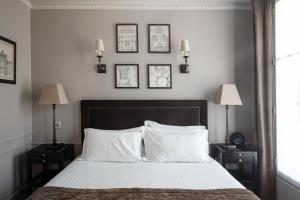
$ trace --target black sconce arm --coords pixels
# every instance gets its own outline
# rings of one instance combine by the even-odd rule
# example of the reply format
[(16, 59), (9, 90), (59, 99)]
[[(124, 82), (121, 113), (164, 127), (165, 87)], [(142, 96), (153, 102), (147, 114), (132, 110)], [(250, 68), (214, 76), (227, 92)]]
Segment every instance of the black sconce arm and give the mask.
[(190, 56), (183, 56), (184, 60), (185, 60), (185, 64), (181, 64), (180, 67), (180, 73), (189, 73), (189, 72), (188, 57)]
[(99, 55), (97, 55), (98, 61), (97, 68), (97, 72), (100, 73), (106, 73), (106, 64), (101, 64), (101, 60), (103, 56)]

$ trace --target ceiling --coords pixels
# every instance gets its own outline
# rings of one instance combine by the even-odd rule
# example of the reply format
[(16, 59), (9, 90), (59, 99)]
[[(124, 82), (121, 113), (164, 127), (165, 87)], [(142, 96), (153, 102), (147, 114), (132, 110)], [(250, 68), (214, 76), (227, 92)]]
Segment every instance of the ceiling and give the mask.
[(214, 10), (234, 9), (247, 10), (251, 8), (250, 4), (250, 0), (21, 0), (29, 7), (33, 9), (146, 9), (179, 10), (194, 10), (201, 9), (205, 10), (209, 9)]

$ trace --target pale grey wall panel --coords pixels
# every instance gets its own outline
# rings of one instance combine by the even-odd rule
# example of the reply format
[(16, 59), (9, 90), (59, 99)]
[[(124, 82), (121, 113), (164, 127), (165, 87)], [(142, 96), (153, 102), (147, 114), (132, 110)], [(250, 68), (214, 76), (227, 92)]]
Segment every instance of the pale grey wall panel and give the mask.
[(25, 152), (31, 144), (32, 125), (31, 92), (31, 49), (30, 32), (31, 28), (30, 17), (30, 9), (19, 0), (0, 0), (0, 35), (10, 39), (17, 43), (17, 84), (15, 85), (0, 83), (0, 178), (0, 199), (6, 199), (11, 196), (22, 187), (26, 180), (26, 175)]
[[(240, 92), (244, 105), (232, 110), (231, 117), (230, 131), (238, 130), (246, 134), (247, 141), (251, 143), (255, 131), (254, 82), (254, 75), (253, 36), (251, 11), (220, 10), (216, 11), (195, 11), (106, 10), (32, 10), (32, 66), (33, 104), (33, 143), (38, 143), (51, 140), (51, 109), (37, 104), (41, 90), (45, 84), (59, 82), (64, 85), (70, 104), (58, 106), (57, 113), (58, 121), (63, 121), (63, 129), (58, 130), (58, 140), (62, 142), (73, 142), (80, 143), (80, 113), (79, 100), (84, 99), (209, 99), (209, 138), (211, 142), (220, 142), (225, 140), (225, 108), (214, 104), (215, 92), (219, 84), (235, 82)], [(171, 36), (172, 50), (171, 54), (147, 54), (147, 27), (148, 23), (171, 23)], [(115, 23), (139, 23), (139, 54), (116, 54), (115, 49)], [(170, 63), (173, 67), (173, 90), (151, 90), (147, 88), (146, 65), (151, 63)], [(115, 63), (138, 63), (140, 67), (140, 89), (114, 89), (114, 67)], [(192, 50), (189, 61), (192, 71), (188, 74), (179, 74), (178, 64), (183, 63), (179, 50), (181, 39), (188, 39)], [(97, 61), (94, 50), (97, 38), (103, 39), (105, 46), (104, 62), (107, 66), (107, 74), (97, 74), (95, 68)]]

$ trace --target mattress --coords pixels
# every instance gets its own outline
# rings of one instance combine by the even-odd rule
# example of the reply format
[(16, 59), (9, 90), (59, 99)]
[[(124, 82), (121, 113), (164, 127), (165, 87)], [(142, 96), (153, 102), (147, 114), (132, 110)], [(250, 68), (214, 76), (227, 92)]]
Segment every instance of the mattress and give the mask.
[(79, 159), (76, 159), (55, 177), (51, 180), (45, 186), (61, 187), (87, 189), (134, 188), (145, 188), (188, 189), (200, 189), (204, 190), (209, 189), (219, 189), (238, 188), (243, 189), (245, 188), (218, 163), (211, 158), (211, 162), (205, 163), (157, 163), (149, 162), (127, 163), (101, 162), (90, 162)]

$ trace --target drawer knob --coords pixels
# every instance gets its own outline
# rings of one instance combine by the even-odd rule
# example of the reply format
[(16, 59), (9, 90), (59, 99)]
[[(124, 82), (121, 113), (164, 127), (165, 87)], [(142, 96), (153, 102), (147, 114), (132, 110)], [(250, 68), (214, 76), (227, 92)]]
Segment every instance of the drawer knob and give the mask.
[(240, 154), (239, 152), (239, 156), (242, 156), (241, 152)]
[(43, 157), (47, 156), (45, 155), (47, 154), (42, 154)]
[(242, 159), (239, 159), (238, 162), (241, 163), (242, 161)]
[(45, 160), (42, 160), (42, 162), (45, 162)]

